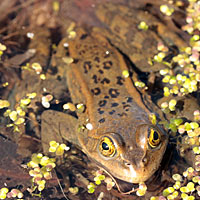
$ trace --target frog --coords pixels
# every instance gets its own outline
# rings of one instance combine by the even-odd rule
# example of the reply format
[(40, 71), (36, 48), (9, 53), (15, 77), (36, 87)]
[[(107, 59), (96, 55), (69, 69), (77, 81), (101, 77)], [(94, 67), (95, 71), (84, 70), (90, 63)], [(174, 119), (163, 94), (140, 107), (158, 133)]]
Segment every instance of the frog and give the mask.
[[(48, 152), (48, 143), (52, 140), (60, 142), (65, 140), (79, 147), (82, 152), (86, 154), (91, 161), (110, 175), (115, 178), (126, 182), (135, 184), (146, 181), (158, 170), (160, 164), (168, 143), (168, 137), (166, 132), (160, 125), (152, 123), (150, 116), (152, 112), (144, 103), (139, 92), (135, 87), (132, 79), (130, 75), (124, 77), (123, 72), (129, 73), (130, 69), (120, 52), (113, 46), (109, 42), (104, 36), (97, 32), (89, 31), (79, 26), (75, 28), (76, 36), (70, 39), (67, 37), (62, 40), (58, 46), (58, 50), (55, 57), (55, 62), (59, 71), (61, 71), (69, 91), (73, 105), (83, 105), (85, 109), (80, 112), (75, 110), (75, 115), (72, 115), (57, 111), (51, 110), (44, 111), (41, 116), (41, 136), (44, 152)], [(74, 61), (71, 63), (62, 62), (67, 53)]]

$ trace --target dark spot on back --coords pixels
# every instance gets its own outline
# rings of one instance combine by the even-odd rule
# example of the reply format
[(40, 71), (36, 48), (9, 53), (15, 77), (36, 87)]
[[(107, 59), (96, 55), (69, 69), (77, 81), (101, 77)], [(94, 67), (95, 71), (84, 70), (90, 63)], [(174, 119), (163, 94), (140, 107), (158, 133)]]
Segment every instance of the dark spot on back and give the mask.
[(83, 65), (84, 69), (84, 73), (88, 73), (88, 71), (92, 68), (91, 61), (85, 61)]
[(100, 100), (98, 104), (100, 107), (104, 107), (106, 105), (107, 101), (105, 100)]
[(109, 84), (110, 82), (110, 80), (108, 78), (104, 78), (101, 82), (102, 84), (106, 84), (104, 83)]
[(101, 123), (105, 122), (105, 118), (103, 118), (99, 120), (99, 123)]
[(75, 64), (79, 62), (79, 59), (74, 59), (73, 62)]
[(79, 43), (75, 45), (76, 50), (77, 49), (80, 49), (81, 48), (81, 44)]
[(120, 93), (119, 94), (118, 89), (110, 88), (109, 90), (109, 94), (111, 97), (112, 98), (117, 98), (118, 97)]
[(123, 116), (127, 116), (127, 114), (123, 112), (124, 113), (119, 114), (121, 113), (118, 113), (118, 116), (123, 117)]
[(101, 74), (105, 73), (103, 71), (103, 70), (102, 71), (101, 69), (97, 71)]
[(131, 107), (131, 106), (127, 104), (123, 106), (123, 110), (124, 109)]
[(81, 55), (85, 54), (85, 50), (80, 50), (79, 53), (79, 55)]
[(106, 53), (104, 57), (105, 58), (109, 58), (110, 57), (110, 53)]
[(83, 39), (87, 38), (88, 34), (82, 34), (80, 38), (81, 40), (85, 40)]
[(95, 84), (99, 83), (98, 82), (98, 80), (97, 75), (93, 75), (92, 79), (93, 79)]
[(109, 69), (110, 69), (113, 63), (111, 62), (113, 61), (106, 61), (104, 62), (103, 63), (103, 68), (108, 70)]
[(124, 79), (120, 76), (115, 77), (117, 78), (117, 80), (116, 84), (121, 85), (123, 85)]
[(121, 27), (118, 23), (114, 28), (114, 29), (118, 34), (121, 30)]
[(128, 97), (127, 100), (127, 102), (130, 102), (128, 103), (132, 102), (133, 98), (132, 97)]
[(91, 89), (91, 92), (95, 95), (99, 95), (101, 92), (100, 88), (93, 88), (95, 89)]
[(104, 96), (105, 99), (109, 99), (109, 96)]
[(99, 114), (103, 114), (104, 112), (105, 111), (101, 110), (101, 108), (99, 108), (97, 109)]
[(112, 102), (111, 107), (116, 107), (120, 104), (116, 103), (113, 103)]
[(113, 115), (115, 112), (115, 110), (113, 110), (108, 113), (111, 115)]
[(100, 58), (96, 56), (94, 60), (95, 61), (99, 63), (100, 62)]

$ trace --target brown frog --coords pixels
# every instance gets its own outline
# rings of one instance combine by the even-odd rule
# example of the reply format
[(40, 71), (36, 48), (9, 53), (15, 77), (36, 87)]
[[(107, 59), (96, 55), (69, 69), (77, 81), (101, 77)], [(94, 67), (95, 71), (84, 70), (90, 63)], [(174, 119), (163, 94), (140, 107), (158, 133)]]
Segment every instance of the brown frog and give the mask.
[[(48, 110), (42, 113), (42, 138), (44, 150), (47, 151), (48, 142), (52, 140), (61, 141), (61, 137), (76, 145), (92, 160), (96, 162), (98, 166), (102, 168), (113, 176), (124, 181), (131, 183), (137, 183), (145, 181), (150, 178), (159, 167), (162, 158), (167, 145), (167, 134), (157, 125), (153, 125), (149, 119), (150, 112), (144, 104), (139, 93), (134, 86), (131, 77), (123, 78), (122, 71), (129, 70), (121, 54), (102, 36), (96, 32), (89, 33), (80, 28), (76, 28), (76, 38), (70, 40), (64, 39), (59, 45), (63, 50), (63, 45), (67, 42), (69, 55), (74, 59), (73, 63), (69, 64), (63, 64), (62, 59), (65, 55), (65, 51), (57, 52), (58, 69), (61, 66), (63, 75), (66, 79), (73, 104), (81, 103), (85, 105), (85, 110), (81, 113), (77, 112), (78, 119), (65, 113)], [(46, 133), (58, 133), (50, 135)], [(80, 130), (80, 126), (85, 128)]]

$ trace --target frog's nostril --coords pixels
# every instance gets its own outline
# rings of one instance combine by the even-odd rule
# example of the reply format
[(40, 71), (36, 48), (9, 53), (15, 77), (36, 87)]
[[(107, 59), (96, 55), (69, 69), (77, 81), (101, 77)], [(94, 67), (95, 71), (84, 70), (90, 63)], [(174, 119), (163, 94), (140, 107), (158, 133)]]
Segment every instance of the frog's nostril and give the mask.
[(145, 159), (144, 157), (142, 161), (144, 165), (146, 165), (148, 161), (149, 160), (145, 157)]
[(131, 165), (129, 162), (125, 161), (124, 160), (124, 165), (128, 167)]

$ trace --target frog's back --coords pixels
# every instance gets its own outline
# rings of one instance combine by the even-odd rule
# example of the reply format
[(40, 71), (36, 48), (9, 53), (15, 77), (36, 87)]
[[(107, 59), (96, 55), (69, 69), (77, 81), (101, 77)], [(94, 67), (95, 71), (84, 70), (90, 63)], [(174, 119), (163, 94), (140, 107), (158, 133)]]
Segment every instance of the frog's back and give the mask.
[[(70, 52), (70, 56), (74, 57), (76, 64), (71, 65), (73, 71), (74, 67), (74, 77), (77, 76), (77, 80), (68, 78), (74, 82), (79, 81), (81, 86), (81, 93), (73, 95), (75, 90), (71, 91), (73, 102), (76, 102), (81, 96), (82, 100), (85, 99), (86, 107), (91, 109), (89, 119), (93, 118), (94, 122), (97, 126), (110, 127), (111, 129), (111, 123), (116, 128), (117, 124), (120, 120), (124, 120), (124, 122), (128, 119), (134, 118), (135, 123), (139, 121), (144, 124), (147, 119), (147, 113), (149, 112), (142, 103), (139, 95), (128, 76), (128, 78), (123, 77), (122, 72), (128, 69), (122, 57), (105, 39), (98, 35), (93, 36), (83, 32), (78, 34), (76, 39), (70, 42), (73, 47)], [(132, 113), (138, 113), (136, 115)], [(107, 131), (113, 131), (112, 129)]]
[[(77, 29), (77, 35), (75, 39), (69, 41), (69, 55), (75, 60), (67, 69), (67, 81), (73, 103), (83, 103), (86, 107), (85, 113), (78, 113), (78, 116), (80, 125), (91, 124), (90, 129), (77, 134), (81, 147), (86, 154), (100, 165), (107, 171), (111, 171), (114, 176), (126, 181), (135, 183), (147, 180), (155, 171), (158, 167), (161, 159), (166, 147), (167, 142), (165, 134), (157, 127), (151, 128), (152, 124), (149, 120), (148, 115), (150, 112), (143, 103), (139, 94), (135, 88), (130, 77), (123, 77), (122, 72), (129, 70), (121, 54), (103, 37), (94, 33), (89, 34), (81, 29)], [(148, 137), (151, 137), (157, 151), (149, 149), (149, 141)]]

